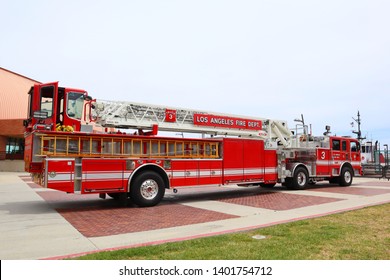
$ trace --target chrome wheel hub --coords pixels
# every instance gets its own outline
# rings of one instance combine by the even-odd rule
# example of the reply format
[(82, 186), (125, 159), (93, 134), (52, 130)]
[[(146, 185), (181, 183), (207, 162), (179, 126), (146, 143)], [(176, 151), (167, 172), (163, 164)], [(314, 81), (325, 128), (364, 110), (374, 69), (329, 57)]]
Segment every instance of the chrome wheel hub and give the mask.
[(158, 186), (157, 182), (151, 179), (148, 179), (143, 182), (140, 189), (141, 196), (145, 199), (150, 200), (154, 199), (157, 196), (158, 192)]
[(351, 173), (348, 171), (347, 170), (344, 174), (344, 178), (345, 182), (349, 183), (351, 181), (352, 177)]
[(305, 185), (306, 183), (306, 175), (302, 172), (300, 172), (297, 177), (297, 183), (301, 186)]

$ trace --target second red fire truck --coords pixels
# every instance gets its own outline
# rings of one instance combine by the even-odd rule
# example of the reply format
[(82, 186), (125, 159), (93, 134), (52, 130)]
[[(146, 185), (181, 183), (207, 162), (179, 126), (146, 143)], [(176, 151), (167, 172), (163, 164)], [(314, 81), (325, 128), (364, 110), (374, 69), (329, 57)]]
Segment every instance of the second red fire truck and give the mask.
[[(166, 189), (178, 189), (182, 187), (236, 184), (241, 186), (258, 185), (265, 187), (272, 187), (279, 182), (290, 189), (305, 189), (308, 184), (324, 180), (344, 186), (350, 186), (354, 176), (361, 173), (359, 141), (353, 138), (330, 136), (326, 133), (318, 137), (308, 134), (304, 124), (291, 132), (285, 121), (247, 117), (128, 102), (93, 100), (84, 90), (59, 87), (58, 82), (34, 85), (29, 92), (29, 108), (28, 119), (23, 122), (26, 128), (25, 143), (25, 170), (31, 173), (35, 181), (45, 187), (69, 193), (109, 195), (114, 198), (130, 199), (139, 206), (154, 206), (162, 200)], [(158, 131), (189, 132), (200, 134), (204, 137), (179, 137), (157, 136)], [(117, 129), (135, 129), (135, 133), (123, 133)]]

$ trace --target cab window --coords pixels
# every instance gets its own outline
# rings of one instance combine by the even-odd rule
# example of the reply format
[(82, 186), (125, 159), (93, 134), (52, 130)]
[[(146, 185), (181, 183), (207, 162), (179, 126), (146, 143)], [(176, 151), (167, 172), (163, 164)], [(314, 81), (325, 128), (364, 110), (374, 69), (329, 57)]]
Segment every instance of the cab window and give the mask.
[(340, 140), (332, 140), (332, 150), (336, 150), (340, 151)]
[(359, 146), (357, 142), (352, 142), (350, 143), (351, 151), (352, 152), (358, 152), (359, 150)]
[(42, 87), (41, 90), (40, 108), (41, 112), (45, 113), (47, 118), (51, 117), (53, 113), (53, 102), (54, 92), (54, 88), (53, 86), (49, 86), (47, 87)]
[(347, 151), (347, 142), (346, 141), (342, 141), (342, 151)]
[(372, 147), (370, 146), (362, 146), (361, 149), (362, 147), (362, 152), (365, 153), (371, 153), (372, 151)]
[(67, 115), (72, 118), (76, 119), (81, 120), (82, 116), (84, 101), (84, 94), (80, 93), (70, 92), (69, 94), (68, 92), (67, 109)]

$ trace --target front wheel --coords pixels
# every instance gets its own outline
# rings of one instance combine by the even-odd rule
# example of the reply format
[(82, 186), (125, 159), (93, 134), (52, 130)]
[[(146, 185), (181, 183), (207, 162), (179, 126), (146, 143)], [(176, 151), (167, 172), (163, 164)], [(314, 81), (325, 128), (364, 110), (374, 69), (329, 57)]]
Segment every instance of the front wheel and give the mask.
[(163, 198), (165, 193), (165, 187), (164, 182), (160, 175), (155, 172), (151, 171), (147, 171), (138, 175), (132, 182), (130, 186), (130, 197), (133, 202), (137, 205), (143, 207), (148, 207), (157, 205)]
[(352, 184), (353, 178), (353, 172), (351, 168), (347, 167), (343, 167), (341, 171), (341, 173), (339, 179), (339, 185), (342, 186), (350, 186)]

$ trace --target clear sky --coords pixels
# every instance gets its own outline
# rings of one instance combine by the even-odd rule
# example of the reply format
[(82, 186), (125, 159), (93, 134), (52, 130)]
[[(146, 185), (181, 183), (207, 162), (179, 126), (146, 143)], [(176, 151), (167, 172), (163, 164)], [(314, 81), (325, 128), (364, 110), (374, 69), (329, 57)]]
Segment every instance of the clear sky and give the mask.
[(100, 99), (123, 100), (213, 111), (241, 115), (287, 120), (291, 129), (295, 125), (293, 120), (303, 114), (307, 124), (312, 124), (314, 134), (322, 134), (326, 125), (331, 125), (333, 135), (352, 135), (351, 123), (360, 109), (363, 135), (382, 144), (390, 143), (390, 0), (293, 0), (220, 0), (108, 1), (48, 1), (38, 0), (30, 1), (0, 0), (0, 66), (43, 82), (59, 81), (60, 85), (85, 89), (94, 97)]

